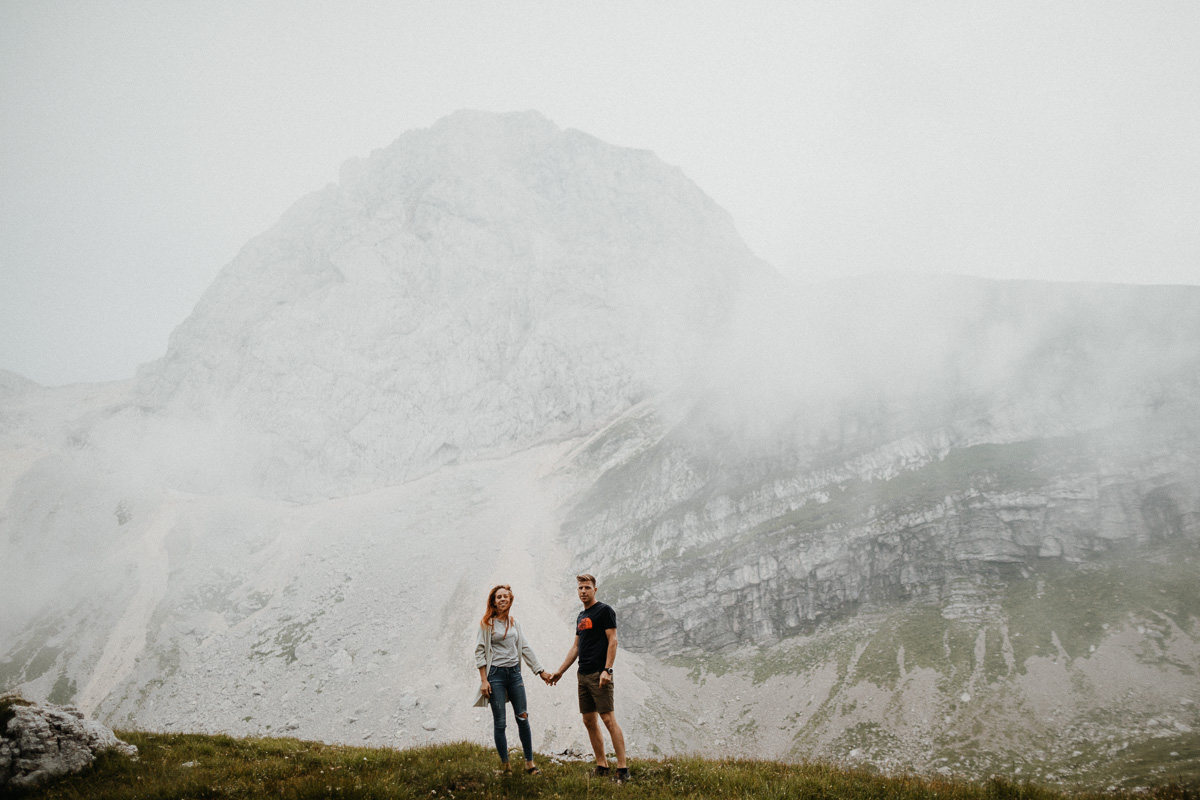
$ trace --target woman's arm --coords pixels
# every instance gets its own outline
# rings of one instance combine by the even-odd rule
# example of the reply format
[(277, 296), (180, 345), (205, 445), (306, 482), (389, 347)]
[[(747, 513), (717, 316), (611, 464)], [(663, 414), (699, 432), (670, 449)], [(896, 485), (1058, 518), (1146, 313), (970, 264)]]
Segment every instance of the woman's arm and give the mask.
[(484, 697), (490, 698), (491, 689), (487, 677), (487, 632), (482, 625), (480, 625), (477, 634), (477, 644), (475, 650), (475, 663), (479, 672), (481, 683), (480, 691)]

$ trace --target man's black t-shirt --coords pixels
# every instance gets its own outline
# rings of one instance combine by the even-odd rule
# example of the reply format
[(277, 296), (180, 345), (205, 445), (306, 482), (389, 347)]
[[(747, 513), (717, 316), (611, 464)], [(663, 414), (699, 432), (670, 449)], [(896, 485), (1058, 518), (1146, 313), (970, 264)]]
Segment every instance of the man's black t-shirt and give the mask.
[(606, 629), (616, 629), (616, 616), (613, 608), (597, 600), (590, 608), (585, 609), (578, 614), (576, 627), (579, 640), (578, 670), (582, 675), (598, 672), (606, 667), (608, 640)]

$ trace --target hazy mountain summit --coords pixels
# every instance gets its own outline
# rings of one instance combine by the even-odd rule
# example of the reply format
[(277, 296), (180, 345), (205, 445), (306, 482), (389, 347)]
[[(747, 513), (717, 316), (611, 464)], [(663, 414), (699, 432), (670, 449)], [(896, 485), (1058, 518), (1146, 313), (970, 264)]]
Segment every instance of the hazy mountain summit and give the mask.
[(680, 172), (646, 151), (615, 147), (576, 130), (562, 130), (536, 112), (501, 114), (461, 111), (342, 167), (340, 181), (299, 201), (272, 229), (248, 243), (171, 337), (168, 353), (140, 374), (138, 392), (153, 409), (213, 416), (231, 415), (266, 437), (260, 469), (266, 482), (289, 495), (326, 494), (413, 477), (445, 463), (579, 434), (648, 395), (676, 385), (728, 318), (736, 291), (750, 276), (767, 271), (739, 239), (728, 215)]

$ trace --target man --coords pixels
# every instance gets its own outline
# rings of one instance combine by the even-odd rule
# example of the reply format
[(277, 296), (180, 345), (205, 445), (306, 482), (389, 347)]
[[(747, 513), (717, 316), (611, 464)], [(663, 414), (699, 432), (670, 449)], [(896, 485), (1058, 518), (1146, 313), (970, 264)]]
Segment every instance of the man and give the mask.
[(577, 670), (579, 707), (595, 756), (596, 764), (594, 775), (607, 776), (609, 772), (600, 722), (608, 729), (617, 760), (616, 781), (623, 784), (629, 779), (623, 733), (614, 716), (614, 693), (613, 670), (617, 649), (616, 615), (611, 606), (595, 600), (596, 580), (591, 574), (576, 575), (578, 596), (584, 607), (577, 617), (575, 639), (563, 663), (550, 679), (551, 685), (555, 684), (578, 657), (579, 664)]

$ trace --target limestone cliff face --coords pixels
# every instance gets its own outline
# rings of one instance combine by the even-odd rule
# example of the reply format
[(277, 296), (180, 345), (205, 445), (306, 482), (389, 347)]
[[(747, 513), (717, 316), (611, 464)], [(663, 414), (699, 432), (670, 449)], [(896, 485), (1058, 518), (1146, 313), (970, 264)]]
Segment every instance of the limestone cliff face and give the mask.
[[(578, 464), (598, 477), (563, 527), (581, 562), (593, 565), (624, 610), (626, 644), (662, 654), (727, 650), (748, 644), (768, 645), (869, 608), (920, 599), (954, 615), (988, 608), (1005, 586), (1050, 563), (1079, 564), (1125, 556), (1169, 542), (1200, 544), (1200, 363), (1185, 343), (1200, 332), (1200, 293), (1183, 289), (1186, 303), (1164, 291), (1119, 286), (1108, 289), (973, 284), (958, 294), (959, 307), (914, 309), (944, 328), (940, 350), (907, 355), (910, 385), (833, 398), (797, 393), (787, 399), (794, 416), (779, 415), (768, 447), (752, 441), (748, 420), (714, 411), (720, 398), (699, 400), (686, 416), (671, 419), (644, 407), (604, 431), (576, 455)], [(865, 286), (853, 302), (870, 310), (872, 292)], [(854, 363), (868, 354), (845, 350), (836, 361)], [(844, 308), (844, 319), (864, 319), (863, 309)], [(1007, 342), (996, 353), (997, 331), (1007, 331)], [(867, 350), (893, 346), (867, 339)], [(828, 381), (809, 373), (817, 387)]]
[(328, 495), (413, 477), (445, 463), (515, 450), (588, 430), (640, 399), (678, 383), (726, 320), (738, 288), (750, 275), (767, 271), (739, 239), (728, 216), (683, 175), (648, 152), (611, 146), (578, 131), (561, 129), (534, 112), (502, 115), (460, 112), (343, 167), (340, 182), (300, 201), (273, 229), (247, 244), (172, 336), (167, 355), (140, 375), (139, 393), (151, 408), (207, 418), (230, 416), (267, 435), (269, 453), (263, 456), (264, 481), (288, 495)]

